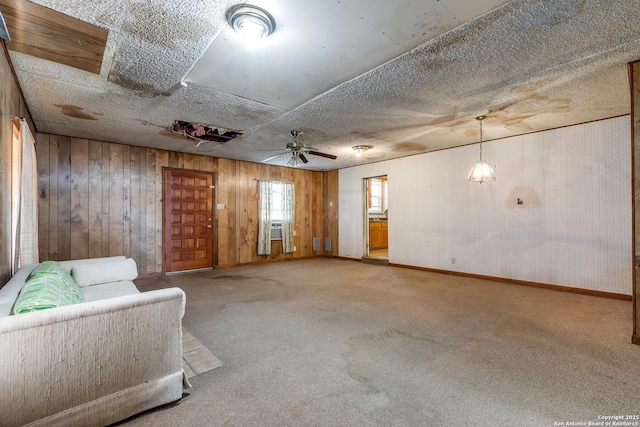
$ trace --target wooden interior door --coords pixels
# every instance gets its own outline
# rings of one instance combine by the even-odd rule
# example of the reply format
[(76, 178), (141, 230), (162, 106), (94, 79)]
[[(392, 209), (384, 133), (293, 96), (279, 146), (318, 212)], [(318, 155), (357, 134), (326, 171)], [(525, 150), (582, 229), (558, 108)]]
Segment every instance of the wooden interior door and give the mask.
[(213, 176), (209, 173), (169, 169), (164, 170), (164, 236), (165, 272), (175, 272), (213, 267)]

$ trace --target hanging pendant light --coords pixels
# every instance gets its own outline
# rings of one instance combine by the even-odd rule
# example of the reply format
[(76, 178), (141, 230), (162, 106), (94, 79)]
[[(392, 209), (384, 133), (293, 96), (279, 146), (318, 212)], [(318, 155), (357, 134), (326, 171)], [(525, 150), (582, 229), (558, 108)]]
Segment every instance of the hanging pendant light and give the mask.
[(489, 164), (482, 161), (482, 145), (483, 139), (482, 122), (487, 116), (479, 116), (475, 118), (480, 122), (480, 161), (473, 166), (468, 175), (467, 180), (474, 182), (482, 183), (482, 182), (495, 180), (495, 173), (493, 169)]

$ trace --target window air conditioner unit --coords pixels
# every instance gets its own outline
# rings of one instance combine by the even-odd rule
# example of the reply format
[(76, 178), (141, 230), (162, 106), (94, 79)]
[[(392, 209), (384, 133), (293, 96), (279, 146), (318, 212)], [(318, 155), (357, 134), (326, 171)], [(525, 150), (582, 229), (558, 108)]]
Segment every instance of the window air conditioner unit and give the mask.
[(271, 229), (271, 240), (282, 240), (282, 223), (280, 223), (272, 222)]

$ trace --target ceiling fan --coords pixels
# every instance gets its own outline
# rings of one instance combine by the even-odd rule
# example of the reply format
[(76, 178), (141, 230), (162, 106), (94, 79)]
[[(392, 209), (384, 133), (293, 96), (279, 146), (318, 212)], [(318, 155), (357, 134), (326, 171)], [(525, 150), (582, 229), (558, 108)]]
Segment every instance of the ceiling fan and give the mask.
[(337, 159), (337, 156), (321, 152), (320, 152), (315, 148), (307, 146), (303, 143), (298, 142), (297, 139), (301, 134), (302, 132), (294, 130), (289, 132), (294, 142), (288, 142), (284, 151), (284, 152), (268, 158), (261, 162), (265, 163), (283, 154), (291, 154), (291, 159), (286, 163), (290, 166), (297, 167), (301, 165), (300, 162), (304, 164), (308, 163), (308, 160), (304, 153), (334, 160)]

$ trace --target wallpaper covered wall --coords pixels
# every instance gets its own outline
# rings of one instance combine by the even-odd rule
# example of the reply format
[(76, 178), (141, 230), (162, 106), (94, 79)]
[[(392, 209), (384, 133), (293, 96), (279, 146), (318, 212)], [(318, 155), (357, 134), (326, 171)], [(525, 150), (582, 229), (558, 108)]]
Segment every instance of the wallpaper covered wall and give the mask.
[[(480, 184), (466, 181), (467, 172), (478, 159), (479, 145), (469, 146), (340, 170), (339, 256), (359, 259), (363, 253), (362, 178), (387, 174), (389, 179), (389, 261), (393, 263), (629, 295), (632, 291), (631, 155), (629, 116), (625, 116), (602, 121), (483, 143), (483, 159), (495, 167), (497, 181)], [(490, 139), (490, 126), (485, 126), (485, 139)], [(522, 205), (516, 204), (519, 197), (524, 201)]]

